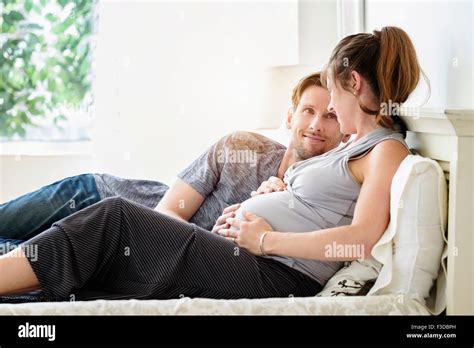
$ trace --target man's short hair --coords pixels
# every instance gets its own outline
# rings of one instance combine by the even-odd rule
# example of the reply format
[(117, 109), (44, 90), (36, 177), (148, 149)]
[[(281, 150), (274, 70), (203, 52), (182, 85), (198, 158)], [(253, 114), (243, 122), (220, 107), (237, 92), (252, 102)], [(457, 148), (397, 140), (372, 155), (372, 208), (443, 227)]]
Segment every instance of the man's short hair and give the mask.
[(295, 111), (300, 101), (302, 95), (306, 89), (310, 86), (314, 85), (320, 87), (325, 88), (321, 82), (321, 72), (316, 72), (314, 73), (302, 78), (294, 88), (292, 94), (292, 99), (291, 97), (293, 111)]

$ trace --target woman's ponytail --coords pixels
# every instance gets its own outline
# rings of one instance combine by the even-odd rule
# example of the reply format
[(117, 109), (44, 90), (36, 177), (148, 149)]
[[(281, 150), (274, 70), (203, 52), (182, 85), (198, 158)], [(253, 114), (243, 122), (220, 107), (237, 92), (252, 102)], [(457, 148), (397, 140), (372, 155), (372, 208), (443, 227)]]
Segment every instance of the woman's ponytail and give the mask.
[[(377, 36), (380, 42), (380, 51), (376, 71), (377, 79), (379, 86), (379, 96), (381, 105), (399, 105), (407, 100), (408, 97), (416, 87), (420, 78), (421, 71), (414, 46), (405, 31), (396, 27), (385, 27), (378, 31), (374, 31), (374, 35)], [(382, 116), (397, 116), (390, 113), (389, 115), (379, 115)]]

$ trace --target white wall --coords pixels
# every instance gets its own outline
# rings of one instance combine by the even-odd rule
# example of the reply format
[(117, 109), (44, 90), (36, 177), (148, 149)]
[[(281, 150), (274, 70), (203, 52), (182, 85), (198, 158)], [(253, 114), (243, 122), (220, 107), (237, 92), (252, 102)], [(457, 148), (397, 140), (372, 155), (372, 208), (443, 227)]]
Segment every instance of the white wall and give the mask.
[(114, 2), (106, 1), (101, 4), (97, 56), (97, 82), (96, 99), (97, 114), (94, 136), (98, 165), (97, 170), (123, 176), (151, 178), (168, 181), (180, 170), (222, 135), (237, 129), (252, 128), (261, 108), (263, 70), (265, 66), (296, 64), (298, 59), (298, 37), (297, 2)]
[[(447, 109), (474, 109), (474, 77), (473, 62), (474, 2), (468, 0), (460, 1), (384, 1), (366, 0), (366, 31), (370, 32), (374, 29), (379, 29), (383, 26), (394, 25), (403, 28), (410, 36), (415, 45), (420, 63), (429, 78), (432, 90), (431, 96), (425, 107)], [(425, 91), (421, 85), (410, 104), (419, 105), (424, 99)]]
[(299, 54), (299, 63), (301, 64), (314, 66), (320, 69), (326, 64), (333, 49), (338, 41), (338, 29), (337, 4), (337, 0), (321, 0), (317, 1), (311, 0), (300, 0), (298, 4)]

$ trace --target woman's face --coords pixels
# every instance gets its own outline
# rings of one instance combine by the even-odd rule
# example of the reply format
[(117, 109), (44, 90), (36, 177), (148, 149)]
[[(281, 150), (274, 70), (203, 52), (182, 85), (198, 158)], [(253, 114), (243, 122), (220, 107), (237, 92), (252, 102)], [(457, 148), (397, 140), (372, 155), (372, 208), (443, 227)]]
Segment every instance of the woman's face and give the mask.
[(334, 81), (328, 77), (327, 82), (328, 89), (330, 93), (330, 101), (328, 107), (328, 111), (336, 114), (340, 127), (340, 132), (344, 134), (353, 134), (357, 133), (355, 122), (355, 115), (354, 111), (358, 110), (359, 106), (356, 97), (350, 92), (342, 88), (338, 82)]

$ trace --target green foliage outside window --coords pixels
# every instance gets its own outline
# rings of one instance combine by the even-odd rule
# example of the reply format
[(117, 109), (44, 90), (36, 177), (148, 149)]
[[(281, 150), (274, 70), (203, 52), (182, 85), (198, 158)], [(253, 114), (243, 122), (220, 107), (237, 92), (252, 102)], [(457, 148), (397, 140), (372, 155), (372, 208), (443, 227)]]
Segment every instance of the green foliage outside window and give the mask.
[(66, 116), (60, 110), (59, 106), (67, 105), (70, 109), (80, 107), (91, 88), (91, 37), (94, 21), (93, 11), (96, 0), (0, 0), (0, 137), (10, 138), (14, 136), (25, 137), (27, 127), (35, 127), (35, 120), (49, 115), (58, 128)]

